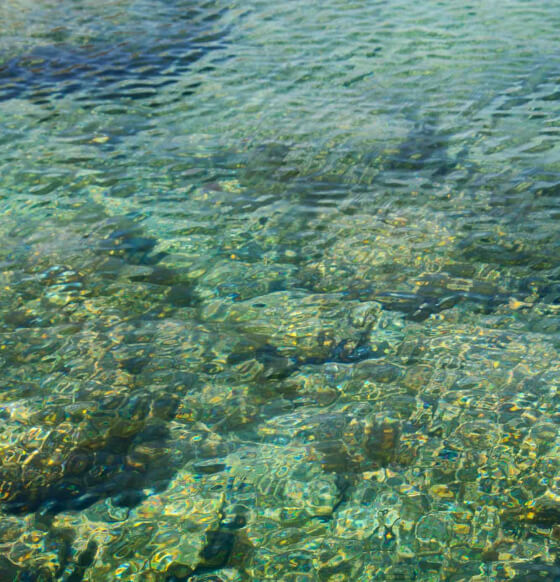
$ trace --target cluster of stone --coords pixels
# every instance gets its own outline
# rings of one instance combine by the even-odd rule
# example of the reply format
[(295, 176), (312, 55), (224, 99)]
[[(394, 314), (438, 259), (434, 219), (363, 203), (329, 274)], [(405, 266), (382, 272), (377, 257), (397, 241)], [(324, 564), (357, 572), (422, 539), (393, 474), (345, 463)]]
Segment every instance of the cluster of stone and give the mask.
[[(27, 246), (3, 252), (14, 257), (2, 273), (0, 357), (4, 384), (0, 400), (0, 578), (10, 580), (117, 582), (289, 580), (298, 581), (479, 579), (522, 580), (535, 574), (556, 577), (560, 547), (560, 502), (558, 346), (553, 337), (558, 320), (551, 287), (521, 283), (512, 295), (502, 279), (469, 263), (474, 243), (448, 252), (449, 233), (423, 216), (340, 216), (331, 226), (335, 239), (318, 252), (302, 246), (309, 259), (296, 256), (288, 244), (270, 263), (267, 245), (283, 249), (275, 234), (280, 223), (252, 224), (255, 245), (241, 245), (232, 232), (227, 253), (205, 266), (200, 260), (171, 257), (133, 223), (97, 217), (88, 236), (67, 229), (59, 239), (47, 230), (27, 236)], [(437, 237), (436, 252), (420, 256), (417, 250)], [(415, 239), (416, 250), (400, 240), (404, 228)]]

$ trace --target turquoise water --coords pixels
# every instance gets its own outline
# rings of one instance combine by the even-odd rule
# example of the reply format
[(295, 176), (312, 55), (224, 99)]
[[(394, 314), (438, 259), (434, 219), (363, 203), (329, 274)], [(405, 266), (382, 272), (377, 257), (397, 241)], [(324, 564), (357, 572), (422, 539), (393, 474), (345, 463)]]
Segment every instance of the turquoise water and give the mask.
[(92, 1), (6, 0), (0, 7), (0, 418), (0, 580), (27, 582), (183, 581), (560, 580), (560, 69), (559, 2), (344, 2)]

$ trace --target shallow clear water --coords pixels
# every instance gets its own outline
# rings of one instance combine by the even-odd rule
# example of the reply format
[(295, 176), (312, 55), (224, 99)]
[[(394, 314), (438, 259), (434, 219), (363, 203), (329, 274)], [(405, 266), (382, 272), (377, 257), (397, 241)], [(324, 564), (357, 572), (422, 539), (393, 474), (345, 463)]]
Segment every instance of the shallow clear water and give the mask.
[(560, 230), (560, 83), (559, 2), (326, 2), (64, 1), (9, 0), (0, 6), (0, 365), (2, 370), (0, 400), (0, 579), (9, 581), (356, 580), (552, 580), (560, 578)]

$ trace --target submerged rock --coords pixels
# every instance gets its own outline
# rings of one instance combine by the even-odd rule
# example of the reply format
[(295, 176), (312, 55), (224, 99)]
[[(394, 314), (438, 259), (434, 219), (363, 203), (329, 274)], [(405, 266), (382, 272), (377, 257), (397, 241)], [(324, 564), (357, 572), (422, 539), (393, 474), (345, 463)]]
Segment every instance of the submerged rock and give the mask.
[(361, 405), (346, 405), (330, 411), (306, 410), (305, 414), (297, 411), (291, 414), (281, 416), (263, 423), (258, 432), (265, 441), (280, 444), (294, 444), (299, 443), (308, 445), (320, 455), (324, 469), (342, 474), (358, 470), (366, 470), (387, 465), (398, 456), (401, 427), (399, 421), (385, 413), (375, 413), (369, 407)]
[(207, 302), (202, 311), (202, 315), (205, 320), (231, 326), (276, 348), (280, 354), (294, 358), (299, 361), (314, 360), (323, 361), (336, 356), (336, 350), (350, 341), (355, 348), (366, 345), (369, 340), (369, 332), (379, 316), (380, 306), (374, 302), (365, 303), (345, 301), (340, 294), (309, 294), (302, 291), (279, 291), (245, 301), (215, 300)]
[(164, 492), (151, 495), (120, 520), (101, 520), (103, 506), (93, 506), (82, 515), (69, 513), (57, 515), (55, 522), (56, 528), (70, 528), (76, 533), (72, 546), (72, 553), (77, 556), (93, 541), (98, 548), (83, 575), (84, 582), (105, 582), (121, 580), (132, 582), (143, 579), (163, 582), (173, 576), (182, 579), (192, 574), (198, 566), (205, 564), (204, 554), (213, 553), (209, 549), (215, 541), (214, 533), (219, 529), (224, 495), (218, 487), (213, 492), (207, 489), (190, 472), (180, 471), (173, 479)]

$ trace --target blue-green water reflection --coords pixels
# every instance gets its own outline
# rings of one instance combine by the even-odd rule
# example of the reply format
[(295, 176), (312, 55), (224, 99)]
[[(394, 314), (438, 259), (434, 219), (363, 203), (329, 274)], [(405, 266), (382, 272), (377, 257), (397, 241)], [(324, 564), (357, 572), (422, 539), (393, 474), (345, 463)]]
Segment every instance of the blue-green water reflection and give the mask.
[(104, 3), (9, 0), (0, 7), (0, 364), (2, 372), (0, 399), (0, 579), (10, 581), (185, 581), (554, 580), (560, 577), (559, 403), (560, 241), (557, 224), (560, 208), (559, 3), (359, 2), (255, 2), (119, 0)]

